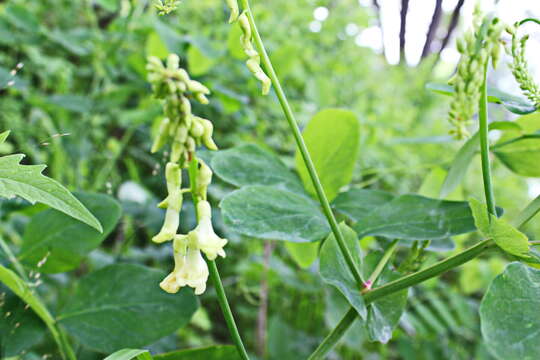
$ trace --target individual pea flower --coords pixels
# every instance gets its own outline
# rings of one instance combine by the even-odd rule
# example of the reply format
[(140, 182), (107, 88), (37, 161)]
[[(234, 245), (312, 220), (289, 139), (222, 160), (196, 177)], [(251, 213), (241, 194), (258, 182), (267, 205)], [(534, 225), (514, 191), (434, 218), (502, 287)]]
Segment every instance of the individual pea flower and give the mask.
[(180, 2), (179, 0), (156, 0), (154, 3), (155, 8), (158, 10), (158, 14), (163, 16), (168, 14), (177, 9)]
[(238, 18), (241, 30), (242, 30), (241, 43), (244, 51), (248, 57), (246, 64), (251, 73), (255, 76), (255, 78), (261, 82), (262, 86), (262, 94), (266, 96), (269, 92), (271, 87), (271, 80), (266, 74), (260, 66), (261, 62), (259, 53), (254, 49), (252, 42), (252, 31), (250, 23), (245, 10)]
[(177, 293), (181, 287), (188, 286), (194, 288), (196, 295), (201, 295), (206, 289), (206, 284), (208, 279), (209, 273), (208, 267), (203, 257), (199, 248), (191, 241), (189, 236), (185, 235), (176, 235), (173, 243), (175, 267), (173, 271), (160, 283), (160, 287), (165, 291), (169, 293)]
[(159, 233), (152, 238), (152, 241), (159, 243), (165, 242), (173, 239), (178, 230), (179, 224), (179, 214), (182, 207), (182, 202), (183, 200), (181, 188), (182, 179), (181, 174), (181, 168), (175, 163), (171, 162), (167, 163), (165, 172), (166, 176), (168, 195), (166, 199), (158, 205), (159, 207), (167, 209), (163, 225)]
[(237, 1), (238, 0), (226, 0), (226, 2), (231, 12), (229, 20), (229, 23), (233, 23), (234, 22), (238, 19), (239, 15), (239, 7)]
[(218, 148), (213, 139), (213, 130), (214, 128), (212, 122), (206, 119), (200, 118), (198, 118), (203, 126), (204, 128), (204, 132), (202, 136), (202, 141), (207, 148), (214, 151), (218, 150)]
[(168, 118), (164, 118), (161, 123), (156, 137), (152, 146), (151, 151), (153, 153), (157, 152), (161, 148), (166, 144), (169, 138), (169, 130), (171, 123), (170, 119)]
[(199, 220), (197, 227), (188, 234), (190, 240), (197, 244), (197, 247), (206, 255), (209, 260), (215, 260), (219, 256), (224, 257), (226, 256), (224, 248), (228, 241), (216, 235), (213, 228), (211, 218), (211, 207), (207, 200), (201, 200), (197, 206), (197, 212)]

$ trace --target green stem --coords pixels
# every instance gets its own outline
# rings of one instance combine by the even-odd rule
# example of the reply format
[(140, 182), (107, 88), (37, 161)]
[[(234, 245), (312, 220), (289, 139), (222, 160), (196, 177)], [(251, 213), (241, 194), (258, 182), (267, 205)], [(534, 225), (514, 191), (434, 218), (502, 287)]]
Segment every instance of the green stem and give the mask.
[(375, 284), (376, 281), (384, 269), (394, 252), (397, 247), (399, 240), (395, 239), (388, 247), (383, 255), (383, 256), (370, 276), (368, 280), (369, 284)]
[(340, 230), (336, 219), (332, 211), (329, 203), (304, 140), (286, 96), (266, 50), (256, 25), (254, 17), (249, 4), (249, 0), (242, 0), (242, 5), (247, 14), (253, 32), (255, 44), (261, 56), (262, 63), (271, 81), (285, 116), (292, 132), (297, 145), (307, 169), (312, 182), (323, 210), (341, 251), (350, 270), (360, 289), (364, 287), (364, 281), (360, 272), (356, 266), (350, 252), (345, 243), (344, 237)]
[(354, 322), (358, 315), (355, 309), (351, 307), (337, 325), (310, 356), (309, 356), (308, 360), (315, 360), (324, 359), (326, 355), (338, 342), (343, 336), (348, 329)]
[(489, 213), (496, 215), (495, 200), (491, 178), (491, 174), (488, 132), (489, 132), (488, 123), (487, 76), (487, 68), (488, 64), (485, 65), (484, 72), (484, 79), (481, 88), (481, 93), (479, 105), (479, 125), (480, 147), (482, 167), (482, 173), (486, 202)]
[[(225, 319), (231, 336), (234, 342), (240, 357), (244, 360), (249, 360), (249, 357), (243, 343), (225, 292), (217, 266), (215, 261), (206, 260), (208, 265), (210, 277), (214, 285), (217, 295), (219, 304), (222, 312)], [(195, 209), (196, 217), (198, 217), (197, 210), (197, 206), (199, 199), (197, 192), (197, 183), (196, 183), (199, 166), (196, 156), (193, 153), (193, 157), (189, 165), (189, 175), (192, 198)]]
[[(488, 249), (494, 246), (493, 241), (489, 239), (480, 242), (473, 246), (457, 254), (432, 265), (427, 268), (385, 284), (370, 291), (364, 295), (364, 302), (366, 306), (379, 299), (405, 289), (432, 278), (440, 275), (469, 261), (477, 257)], [(323, 341), (310, 357), (310, 360), (322, 359), (337, 343), (356, 318), (356, 312), (351, 308), (339, 323)]]

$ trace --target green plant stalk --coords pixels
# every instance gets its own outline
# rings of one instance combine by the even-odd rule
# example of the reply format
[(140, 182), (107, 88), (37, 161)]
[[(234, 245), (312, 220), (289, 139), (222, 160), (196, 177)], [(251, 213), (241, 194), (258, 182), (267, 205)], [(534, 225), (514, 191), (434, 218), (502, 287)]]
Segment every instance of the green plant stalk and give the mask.
[[(356, 319), (357, 313), (352, 305), (347, 312), (332, 331), (309, 357), (308, 360), (323, 359), (325, 355), (329, 352), (344, 334)], [(399, 240), (395, 239), (388, 247), (369, 278), (367, 282), (371, 284), (375, 283), (387, 264), (396, 249)]]
[(483, 183), (487, 207), (490, 214), (496, 215), (495, 199), (493, 189), (491, 177), (490, 155), (488, 135), (489, 130), (488, 123), (488, 107), (487, 84), (487, 70), (489, 62), (487, 62), (484, 69), (484, 78), (481, 87), (481, 94), (479, 104), (479, 128), (480, 146), (482, 169)]
[[(225, 292), (217, 266), (215, 262), (205, 258), (208, 265), (210, 277), (214, 285), (217, 295), (219, 304), (222, 312), (225, 319), (231, 336), (234, 342), (240, 357), (244, 360), (249, 360), (249, 357), (243, 343)], [(196, 183), (198, 171), (198, 159), (194, 156), (189, 165), (189, 175), (192, 198), (195, 209), (196, 217), (198, 217), (197, 210), (197, 206), (199, 199), (197, 195), (197, 183)]]
[[(48, 328), (55, 342), (56, 342), (62, 359), (67, 360), (77, 360), (74, 352), (68, 340), (66, 335), (57, 325), (53, 317), (47, 312), (47, 317), (42, 319)], [(1, 235), (0, 237), (0, 247), (4, 253), (5, 253), (20, 277), (27, 283), (29, 283), (29, 279), (22, 265), (13, 253)], [(36, 293), (32, 295), (42, 303), (43, 303), (38, 294)]]
[[(432, 265), (424, 269), (385, 284), (370, 291), (364, 295), (364, 302), (366, 306), (375, 301), (384, 297), (405, 289), (440, 275), (469, 261), (477, 257), (489, 249), (495, 246), (494, 242), (490, 239), (482, 241), (471, 247), (457, 254)], [(324, 340), (310, 357), (311, 360), (323, 359), (326, 354), (333, 348), (356, 319), (356, 311), (350, 309), (338, 324)]]
[(257, 28), (248, 0), (242, 0), (242, 6), (246, 12), (253, 32), (255, 44), (261, 56), (261, 61), (272, 83), (279, 101), (289, 125), (310, 177), (317, 194), (319, 201), (340, 249), (348, 266), (360, 289), (364, 288), (364, 281), (360, 272), (355, 265), (351, 254), (345, 243), (344, 237), (340, 230), (336, 219), (332, 211), (329, 203), (304, 140), (286, 96), (269, 57)]

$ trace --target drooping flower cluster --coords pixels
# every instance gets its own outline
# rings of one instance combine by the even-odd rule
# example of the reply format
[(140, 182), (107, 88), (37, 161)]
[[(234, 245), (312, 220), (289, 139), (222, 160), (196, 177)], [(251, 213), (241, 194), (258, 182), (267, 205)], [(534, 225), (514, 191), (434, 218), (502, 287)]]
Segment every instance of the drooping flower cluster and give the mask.
[[(246, 62), (247, 67), (256, 79), (260, 81), (262, 85), (262, 94), (266, 96), (269, 92), (271, 87), (271, 80), (264, 71), (261, 66), (261, 58), (259, 52), (253, 47), (253, 31), (247, 14), (247, 10), (244, 10), (240, 15), (240, 11), (237, 0), (226, 0), (226, 3), (230, 10), (229, 23), (239, 22), (242, 33), (240, 40), (243, 49), (248, 58)], [(155, 5), (160, 15), (164, 15), (168, 14), (176, 9), (180, 1), (170, 0), (157, 0)]]
[(450, 107), (449, 120), (454, 128), (449, 132), (458, 139), (462, 139), (470, 136), (467, 128), (470, 124), (473, 116), (477, 110), (480, 98), (480, 89), (484, 79), (484, 70), (487, 65), (490, 57), (495, 68), (500, 57), (500, 37), (504, 27), (498, 18), (483, 18), (480, 9), (476, 8), (474, 16), (473, 28), (465, 33), (463, 37), (457, 40), (457, 49), (461, 53), (461, 57), (456, 74), (449, 82), (455, 89)]
[(180, 4), (180, 0), (157, 0), (153, 3), (158, 11), (159, 15), (164, 15), (168, 14), (177, 9), (178, 5)]
[[(158, 244), (173, 240), (175, 268), (160, 284), (161, 288), (170, 293), (176, 293), (182, 286), (194, 287), (196, 295), (205, 292), (209, 271), (202, 253), (211, 261), (219, 256), (226, 257), (223, 248), (228, 242), (215, 234), (211, 219), (211, 207), (207, 199), (207, 190), (212, 178), (212, 171), (202, 160), (197, 158), (195, 152), (197, 145), (203, 145), (212, 150), (218, 150), (212, 138), (213, 126), (210, 121), (192, 114), (190, 98), (194, 98), (203, 104), (208, 104), (207, 96), (210, 92), (204, 85), (190, 78), (188, 73), (180, 67), (180, 59), (176, 54), (170, 54), (165, 65), (156, 57), (149, 58), (147, 67), (149, 80), (152, 85), (155, 96), (163, 101), (165, 117), (162, 121), (151, 151), (156, 152), (166, 145), (171, 145), (170, 157), (165, 169), (168, 195), (158, 206), (166, 209), (165, 220), (159, 233), (151, 239)], [(180, 213), (182, 208), (183, 193), (190, 191), (196, 205), (198, 223), (197, 227), (186, 235), (178, 234)], [(197, 164), (195, 177), (190, 189), (182, 189), (182, 169), (188, 168), (192, 164)]]
[(525, 96), (538, 108), (540, 107), (540, 90), (537, 83), (534, 80), (528, 69), (529, 69), (528, 62), (525, 55), (526, 45), (529, 36), (525, 35), (521, 37), (518, 36), (518, 32), (519, 22), (514, 25), (506, 28), (507, 32), (512, 36), (511, 47), (506, 51), (512, 56), (513, 60), (512, 64), (510, 64), (510, 68), (514, 77), (518, 83)]

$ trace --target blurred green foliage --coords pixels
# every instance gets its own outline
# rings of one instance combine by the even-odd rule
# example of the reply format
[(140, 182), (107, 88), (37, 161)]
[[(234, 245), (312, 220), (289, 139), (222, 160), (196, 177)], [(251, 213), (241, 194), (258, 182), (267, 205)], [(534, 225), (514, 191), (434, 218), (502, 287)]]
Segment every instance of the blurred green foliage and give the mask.
[[(12, 136), (0, 149), (2, 153), (22, 152), (28, 155), (26, 163), (48, 163), (47, 174), (73, 190), (107, 193), (120, 201), (124, 212), (119, 223), (98, 249), (89, 253), (75, 270), (59, 275), (43, 275), (42, 296), (59, 312), (73, 292), (72, 280), (116, 262), (138, 263), (165, 270), (171, 266), (170, 249), (153, 245), (149, 239), (158, 230), (164, 213), (154, 205), (164, 196), (162, 171), (156, 171), (166, 163), (161, 154), (149, 155), (152, 135), (162, 115), (160, 104), (151, 97), (145, 70), (146, 56), (154, 55), (164, 59), (169, 52), (177, 53), (193, 77), (207, 85), (213, 92), (209, 107), (195, 105), (197, 114), (214, 121), (216, 142), (222, 149), (253, 142), (280, 155), (287, 166), (293, 168), (295, 147), (275, 95), (260, 97), (259, 85), (246, 68), (239, 42), (240, 28), (227, 24), (228, 12), (224, 2), (212, 0), (183, 0), (175, 13), (160, 18), (147, 0), (44, 0), (38, 1), (0, 0), (0, 85), (18, 63), (24, 64), (15, 77), (13, 87), (0, 89), (0, 130), (12, 130)], [(460, 144), (447, 136), (447, 99), (424, 90), (425, 83), (434, 79), (431, 60), (415, 68), (388, 65), (383, 56), (357, 44), (345, 32), (345, 25), (353, 23), (363, 29), (377, 22), (371, 9), (358, 5), (358, 1), (273, 0), (255, 2), (253, 9), (275, 67), (302, 126), (322, 108), (344, 108), (353, 112), (360, 121), (359, 158), (354, 170), (351, 185), (389, 191), (395, 194), (417, 192), (434, 197)], [(222, 224), (217, 229), (231, 240), (228, 259), (219, 262), (227, 292), (247, 347), (276, 360), (305, 358), (347, 308), (338, 294), (322, 287), (316, 266), (301, 270), (282, 243), (273, 244), (228, 233)], [(478, 259), (462, 268), (416, 289), (412, 302), (388, 346), (364, 341), (351, 335), (331, 355), (333, 359), (452, 359), (490, 359), (482, 344), (476, 311), (480, 297), (504, 263), (503, 258)], [(231, 342), (211, 286), (201, 298), (201, 306), (189, 325), (149, 347), (154, 352)], [(16, 253), (24, 247), (24, 231), (34, 214), (44, 209), (16, 200), (0, 200), (1, 236), (10, 240)], [(502, 163), (494, 161), (497, 203), (509, 214), (516, 214), (528, 200), (527, 181), (510, 173)], [(479, 160), (476, 156), (463, 184), (450, 197), (456, 201), (482, 192)], [(331, 11), (320, 32), (309, 31), (315, 6), (327, 5)], [(48, 334), (32, 345), (30, 354), (54, 354), (53, 344)], [(210, 190), (211, 200), (217, 203), (232, 187), (217, 180)], [(82, 345), (77, 347), (78, 360), (102, 359), (104, 355)], [(362, 246), (378, 249), (386, 245), (385, 240), (364, 238)], [(183, 217), (182, 230), (193, 228), (194, 218)], [(25, 331), (43, 331), (32, 317)], [(429, 264), (442, 255), (428, 250), (425, 261)], [(531, 225), (527, 230), (532, 239), (540, 233), (540, 226)], [(463, 235), (455, 239), (458, 249), (471, 237)], [(495, 109), (492, 120), (503, 120), (503, 114)], [(398, 251), (398, 261), (406, 258), (407, 248)], [(530, 121), (535, 131), (540, 127), (540, 120)], [(0, 251), (0, 263), (7, 263), (6, 256)], [(9, 307), (21, 306), (9, 298)]]

